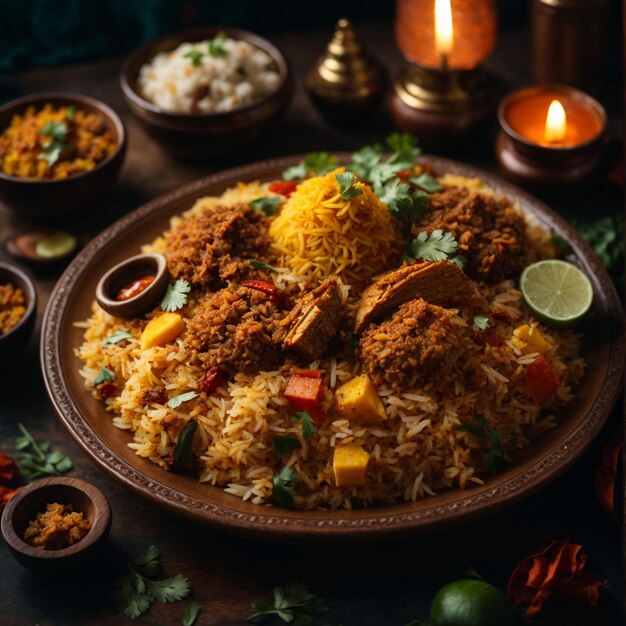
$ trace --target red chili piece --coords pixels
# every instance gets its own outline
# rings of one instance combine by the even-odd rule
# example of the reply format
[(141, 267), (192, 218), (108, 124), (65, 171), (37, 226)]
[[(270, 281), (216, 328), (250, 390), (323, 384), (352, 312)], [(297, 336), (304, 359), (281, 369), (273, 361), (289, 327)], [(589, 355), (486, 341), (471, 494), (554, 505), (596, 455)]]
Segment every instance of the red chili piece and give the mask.
[(283, 291), (279, 290), (274, 284), (267, 281), (255, 279), (241, 281), (241, 285), (249, 288), (254, 289), (266, 294), (272, 302), (279, 304), (283, 301), (285, 295)]
[(288, 197), (297, 189), (298, 183), (293, 181), (279, 181), (272, 183), (268, 186), (268, 190), (275, 193)]
[(8, 484), (20, 476), (19, 468), (13, 459), (9, 456), (3, 453), (0, 453), (0, 484)]
[(212, 366), (199, 383), (199, 390), (207, 394), (211, 394), (212, 393), (225, 382), (224, 377), (218, 366)]
[(97, 389), (99, 394), (102, 399), (106, 399), (116, 394), (116, 386), (111, 382), (105, 382), (97, 385)]
[(318, 426), (321, 426), (325, 417), (321, 405), (323, 394), (323, 384), (320, 372), (312, 371), (305, 371), (292, 374), (289, 379), (284, 395), (297, 410), (306, 411), (313, 419)]
[(539, 405), (545, 404), (558, 389), (560, 384), (559, 378), (549, 365), (543, 355), (539, 355), (532, 363), (527, 366), (526, 373), (527, 385), (535, 403)]
[(115, 299), (118, 301), (125, 301), (135, 297), (141, 293), (153, 283), (156, 277), (155, 275), (147, 275), (132, 282), (119, 290)]

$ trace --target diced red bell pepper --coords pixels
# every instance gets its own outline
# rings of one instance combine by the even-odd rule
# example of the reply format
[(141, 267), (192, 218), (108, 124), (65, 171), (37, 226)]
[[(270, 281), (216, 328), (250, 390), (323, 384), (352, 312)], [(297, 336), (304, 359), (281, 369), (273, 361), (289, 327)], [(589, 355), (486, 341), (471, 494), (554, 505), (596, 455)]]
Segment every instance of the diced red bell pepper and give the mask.
[(527, 366), (526, 371), (527, 385), (535, 403), (539, 405), (545, 404), (558, 389), (560, 384), (559, 377), (549, 365), (547, 361), (543, 355), (539, 355), (532, 363)]
[(267, 281), (255, 279), (251, 279), (242, 281), (241, 285), (261, 292), (266, 294), (272, 302), (279, 304), (283, 301), (285, 295), (283, 291), (278, 289), (274, 284)]
[(297, 189), (298, 183), (294, 181), (277, 181), (272, 183), (268, 186), (268, 190), (275, 193), (288, 197)]
[(199, 389), (206, 394), (211, 394), (224, 383), (224, 377), (218, 366), (212, 366), (199, 383)]
[(321, 426), (325, 417), (321, 406), (323, 395), (323, 383), (320, 372), (310, 370), (292, 374), (289, 379), (285, 390), (284, 395), (290, 402), (295, 409), (307, 412), (312, 418), (318, 426)]

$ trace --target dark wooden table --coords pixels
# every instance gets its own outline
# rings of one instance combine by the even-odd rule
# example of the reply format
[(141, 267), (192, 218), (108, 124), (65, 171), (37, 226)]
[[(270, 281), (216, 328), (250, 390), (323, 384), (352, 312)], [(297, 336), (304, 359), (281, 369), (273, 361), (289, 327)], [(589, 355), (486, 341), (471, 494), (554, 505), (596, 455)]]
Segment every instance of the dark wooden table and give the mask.
[[(619, 426), (620, 414), (617, 410), (602, 435), (580, 462), (552, 485), (509, 510), (447, 532), (389, 543), (348, 546), (280, 546), (225, 536), (176, 517), (131, 494), (97, 470), (77, 448), (60, 425), (46, 396), (38, 360), (38, 338), (35, 332), (27, 351), (0, 365), (0, 449), (12, 453), (18, 422), (23, 422), (39, 440), (48, 440), (75, 460), (72, 475), (86, 479), (102, 489), (112, 506), (114, 520), (108, 549), (88, 572), (75, 579), (41, 579), (20, 567), (1, 546), (0, 624), (116, 624), (132, 622), (113, 608), (110, 597), (112, 582), (124, 572), (125, 562), (153, 543), (162, 549), (165, 574), (182, 573), (191, 579), (194, 597), (203, 607), (198, 625), (241, 624), (255, 598), (270, 600), (272, 586), (298, 581), (306, 584), (328, 600), (332, 612), (315, 623), (331, 625), (402, 626), (413, 618), (427, 618), (431, 599), (439, 586), (462, 576), (469, 565), (502, 589), (517, 561), (542, 543), (544, 537), (567, 538), (584, 545), (594, 570), (609, 584), (596, 611), (558, 606), (535, 623), (568, 626), (577, 624), (610, 626), (624, 623), (621, 537), (617, 526), (603, 514), (594, 497), (593, 474), (598, 463), (600, 444)], [(164, 153), (142, 133), (124, 105), (118, 83), (119, 57), (75, 66), (27, 72), (4, 78), (16, 94), (52, 90), (74, 91), (100, 98), (123, 115), (129, 133), (128, 155), (120, 178), (111, 193), (83, 216), (57, 224), (79, 235), (83, 243), (118, 217), (154, 197), (192, 179), (232, 164), (236, 161), (204, 165), (177, 162)], [(298, 82), (296, 96), (284, 122), (265, 143), (237, 159), (239, 163), (308, 150), (351, 150), (369, 142), (382, 140), (392, 127), (383, 111), (367, 129), (355, 133), (329, 127), (319, 118), (303, 91), (302, 79), (311, 57), (321, 49), (330, 33), (303, 31), (275, 37), (292, 61)], [(505, 91), (527, 82), (527, 34), (523, 31), (504, 32), (488, 66)], [(556, 209), (583, 215), (592, 203), (594, 213), (621, 210), (621, 192), (607, 184), (573, 199), (553, 202)], [(402, 63), (393, 45), (391, 23), (361, 24), (365, 40), (394, 75)], [(445, 153), (492, 172), (495, 168), (490, 134), (458, 155)], [(179, 624), (186, 602), (172, 605), (156, 604), (138, 623), (149, 624)], [(617, 85), (604, 99), (612, 114), (611, 136), (621, 138), (621, 94)], [(1, 240), (35, 225), (16, 218), (0, 207)], [(40, 323), (45, 303), (58, 275), (37, 275)], [(2, 245), (0, 260), (7, 255)]]

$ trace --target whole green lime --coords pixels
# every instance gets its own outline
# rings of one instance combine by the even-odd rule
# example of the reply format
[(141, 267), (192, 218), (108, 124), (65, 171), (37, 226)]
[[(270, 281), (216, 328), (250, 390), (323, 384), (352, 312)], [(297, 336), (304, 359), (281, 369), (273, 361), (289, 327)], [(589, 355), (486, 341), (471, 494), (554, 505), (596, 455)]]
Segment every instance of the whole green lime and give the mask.
[(430, 617), (432, 626), (518, 626), (520, 622), (518, 614), (507, 596), (494, 586), (481, 580), (473, 579), (466, 579), (453, 582), (440, 589), (432, 602)]

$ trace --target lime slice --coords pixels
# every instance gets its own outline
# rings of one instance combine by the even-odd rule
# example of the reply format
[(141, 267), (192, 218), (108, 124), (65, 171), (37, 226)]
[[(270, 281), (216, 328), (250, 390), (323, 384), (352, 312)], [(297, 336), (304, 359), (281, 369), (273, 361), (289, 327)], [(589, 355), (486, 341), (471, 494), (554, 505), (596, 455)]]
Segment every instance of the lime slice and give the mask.
[(38, 256), (47, 259), (55, 259), (64, 257), (70, 254), (75, 249), (77, 241), (75, 237), (65, 232), (59, 231), (37, 243), (35, 252)]
[(560, 260), (544, 260), (530, 265), (522, 272), (520, 280), (520, 287), (527, 305), (536, 318), (548, 326), (556, 328), (565, 328), (573, 325), (587, 313), (591, 306), (593, 299), (593, 292), (591, 283), (585, 274), (573, 264)]

